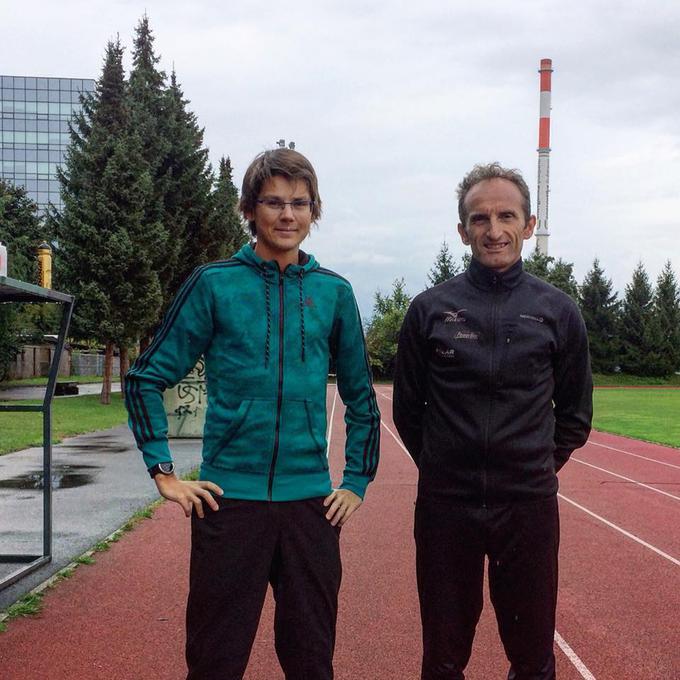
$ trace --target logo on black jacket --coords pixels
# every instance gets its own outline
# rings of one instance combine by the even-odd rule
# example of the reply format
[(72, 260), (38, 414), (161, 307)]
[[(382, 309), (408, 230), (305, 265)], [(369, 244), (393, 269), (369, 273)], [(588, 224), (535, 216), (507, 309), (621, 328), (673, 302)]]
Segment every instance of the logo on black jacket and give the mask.
[(444, 311), (444, 323), (465, 323), (466, 319), (462, 315), (462, 313), (468, 311), (465, 309), (461, 309), (456, 311)]

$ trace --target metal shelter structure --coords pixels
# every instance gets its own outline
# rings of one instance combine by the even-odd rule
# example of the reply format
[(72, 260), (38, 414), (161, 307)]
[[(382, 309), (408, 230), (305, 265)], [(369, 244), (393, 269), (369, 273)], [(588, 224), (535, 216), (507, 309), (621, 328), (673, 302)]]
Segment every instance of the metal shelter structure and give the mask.
[(53, 303), (62, 305), (62, 313), (57, 343), (50, 367), (47, 388), (41, 405), (0, 404), (0, 412), (41, 412), (43, 417), (43, 522), (42, 533), (43, 541), (42, 554), (0, 554), (0, 563), (23, 565), (0, 580), (0, 589), (7, 587), (30, 572), (51, 561), (52, 557), (52, 483), (51, 404), (54, 394), (59, 365), (72, 313), (74, 300), (73, 296), (62, 293), (7, 277), (0, 276), (0, 303)]

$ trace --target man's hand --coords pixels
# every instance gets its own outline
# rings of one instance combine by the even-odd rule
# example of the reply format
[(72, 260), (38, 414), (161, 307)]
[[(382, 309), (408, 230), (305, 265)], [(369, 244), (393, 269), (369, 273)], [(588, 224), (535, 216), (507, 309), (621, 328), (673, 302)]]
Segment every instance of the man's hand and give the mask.
[(173, 474), (169, 475), (157, 474), (154, 479), (159, 492), (164, 498), (177, 503), (182, 507), (186, 516), (190, 517), (193, 509), (200, 518), (204, 518), (203, 500), (212, 510), (217, 511), (219, 506), (210, 492), (220, 495), (224, 492), (214, 483), (207, 481), (182, 481)]
[(342, 489), (337, 489), (324, 499), (324, 506), (329, 508), (326, 517), (330, 522), (332, 526), (343, 526), (354, 512), (362, 503), (362, 499), (350, 490)]

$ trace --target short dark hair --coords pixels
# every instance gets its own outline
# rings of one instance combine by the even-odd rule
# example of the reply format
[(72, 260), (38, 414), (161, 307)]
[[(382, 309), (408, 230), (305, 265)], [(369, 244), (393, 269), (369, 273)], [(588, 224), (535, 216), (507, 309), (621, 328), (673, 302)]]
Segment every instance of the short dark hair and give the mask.
[(526, 223), (531, 218), (530, 191), (519, 170), (505, 168), (497, 162), (486, 164), (477, 164), (463, 179), (458, 186), (457, 190), (458, 200), (458, 209), (460, 222), (465, 229), (468, 216), (464, 204), (465, 198), (474, 185), (484, 180), (497, 179), (505, 179), (516, 185), (522, 196), (523, 210)]
[[(318, 182), (316, 174), (312, 165), (306, 157), (297, 151), (286, 148), (271, 149), (258, 154), (247, 169), (243, 181), (239, 209), (243, 213), (254, 213), (256, 204), (264, 183), (269, 179), (275, 176), (281, 176), (290, 181), (305, 180), (312, 202), (312, 221), (316, 222), (321, 216), (322, 204), (318, 189)], [(256, 236), (256, 226), (254, 220), (249, 220), (248, 225), (252, 235)]]

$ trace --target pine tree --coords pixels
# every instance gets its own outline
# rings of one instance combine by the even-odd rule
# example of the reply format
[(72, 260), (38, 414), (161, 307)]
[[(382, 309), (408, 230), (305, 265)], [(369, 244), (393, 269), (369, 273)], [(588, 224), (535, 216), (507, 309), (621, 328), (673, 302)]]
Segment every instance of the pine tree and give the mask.
[(579, 292), (579, 300), (582, 314), (586, 324), (589, 339), (592, 370), (596, 372), (609, 373), (614, 371), (618, 364), (617, 349), (618, 345), (617, 334), (617, 321), (618, 307), (617, 294), (612, 291), (612, 280), (606, 278), (597, 258), (593, 262), (593, 268), (587, 273)]
[(216, 236), (208, 253), (210, 260), (225, 256), (229, 257), (247, 243), (249, 239), (244, 223), (239, 214), (237, 208), (239, 198), (237, 189), (233, 182), (233, 171), (229, 157), (222, 157), (219, 163), (218, 174), (212, 195), (213, 209), (211, 224), (211, 230)]
[(163, 221), (170, 241), (166, 249), (167, 260), (163, 271), (159, 272), (162, 279), (167, 279), (164, 292), (164, 307), (167, 307), (181, 285), (195, 267), (222, 255), (223, 240), (220, 235), (212, 232), (210, 225), (212, 214), (211, 191), (213, 180), (207, 149), (203, 145), (203, 129), (199, 128), (195, 114), (186, 109), (189, 102), (185, 98), (173, 70), (170, 86), (166, 92), (165, 134), (168, 142), (168, 151), (164, 160), (162, 174), (165, 178), (164, 209)]
[(653, 317), (658, 327), (663, 374), (670, 374), (680, 370), (680, 291), (677, 280), (673, 271), (670, 260), (668, 260), (657, 280), (657, 285), (653, 305)]
[(446, 242), (442, 242), (441, 246), (432, 268), (428, 274), (428, 279), (431, 285), (434, 286), (451, 278), (459, 273), (459, 268), (454, 262)]
[(573, 274), (573, 264), (566, 262), (560, 258), (556, 261), (554, 257), (540, 253), (536, 247), (529, 257), (524, 259), (523, 266), (525, 271), (551, 284), (570, 295), (574, 300), (578, 300), (578, 285)]
[(111, 366), (115, 346), (126, 346), (137, 339), (142, 331), (157, 319), (161, 300), (160, 284), (150, 254), (163, 242), (164, 232), (154, 223), (144, 223), (145, 209), (153, 188), (147, 165), (140, 153), (141, 139), (132, 127), (122, 63), (123, 48), (118, 41), (108, 43), (102, 74), (95, 89), (72, 124), (71, 141), (64, 164), (58, 174), (62, 186), (63, 212), (54, 215), (59, 243), (58, 270), (60, 286), (77, 297), (71, 332), (77, 337), (97, 340), (106, 346), (105, 376), (102, 391), (102, 404), (110, 401)]
[(157, 67), (161, 58), (154, 53), (154, 39), (146, 13), (136, 26), (133, 53), (133, 66), (130, 73), (128, 93), (131, 120), (130, 125), (139, 137), (141, 158), (151, 181), (151, 190), (144, 203), (142, 220), (148, 229), (158, 236), (153, 250), (148, 254), (159, 277), (164, 302), (170, 298), (170, 290), (174, 284), (175, 267), (181, 250), (181, 241), (179, 234), (183, 226), (181, 220), (172, 219), (166, 224), (165, 196), (170, 182), (170, 138), (176, 126), (168, 119), (168, 97), (166, 91), (166, 74)]
[(621, 371), (635, 375), (649, 375), (647, 369), (648, 357), (654, 350), (651, 334), (653, 330), (651, 326), (652, 305), (653, 291), (643, 264), (639, 262), (633, 273), (631, 283), (626, 286), (619, 322), (620, 352)]

